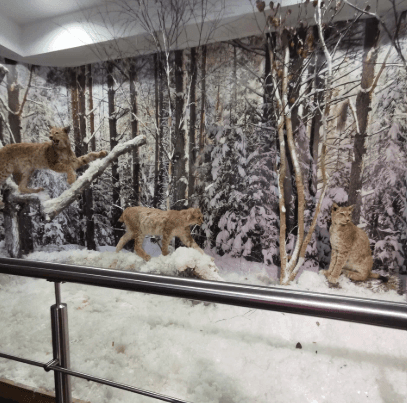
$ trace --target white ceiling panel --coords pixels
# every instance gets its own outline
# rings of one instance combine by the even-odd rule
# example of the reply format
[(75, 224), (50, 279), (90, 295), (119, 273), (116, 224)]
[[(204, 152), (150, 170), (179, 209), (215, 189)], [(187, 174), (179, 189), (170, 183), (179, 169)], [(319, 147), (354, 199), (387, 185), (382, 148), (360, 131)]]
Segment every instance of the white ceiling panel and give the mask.
[(107, 2), (107, 0), (0, 0), (0, 12), (2, 16), (10, 19), (18, 25), (22, 26), (23, 25), (30, 24), (34, 22), (58, 16), (71, 13), (103, 4)]

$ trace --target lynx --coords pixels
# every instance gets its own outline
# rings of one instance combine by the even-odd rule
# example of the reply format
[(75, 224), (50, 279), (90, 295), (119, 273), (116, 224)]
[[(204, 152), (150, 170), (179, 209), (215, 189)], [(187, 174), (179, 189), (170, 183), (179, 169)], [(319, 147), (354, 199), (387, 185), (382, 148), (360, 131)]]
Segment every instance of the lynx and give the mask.
[(330, 265), (328, 270), (324, 270), (323, 273), (332, 285), (337, 284), (339, 276), (342, 272), (353, 281), (364, 281), (370, 278), (374, 278), (387, 279), (377, 274), (371, 272), (373, 261), (368, 236), (364, 231), (353, 224), (351, 220), (351, 216), (354, 206), (344, 207), (340, 207), (334, 202), (331, 210), (332, 218), (332, 224), (330, 228), (330, 240), (332, 248)]
[(142, 243), (146, 235), (162, 235), (162, 253), (164, 256), (168, 255), (168, 247), (171, 240), (174, 236), (178, 237), (185, 246), (194, 248), (198, 250), (203, 254), (202, 249), (196, 244), (191, 235), (189, 226), (194, 224), (201, 225), (203, 222), (203, 216), (199, 208), (192, 208), (185, 210), (177, 211), (173, 210), (163, 211), (158, 209), (143, 207), (130, 207), (125, 209), (118, 222), (123, 222), (126, 226), (126, 233), (120, 240), (116, 248), (117, 253), (132, 239), (134, 239), (134, 247), (135, 253), (146, 261), (150, 260), (151, 256), (146, 253), (142, 248)]
[[(37, 169), (50, 169), (59, 172), (67, 172), (67, 181), (70, 185), (75, 182), (76, 178), (75, 170), (82, 166), (107, 155), (107, 151), (93, 152), (77, 158), (72, 150), (68, 135), (70, 127), (63, 128), (51, 127), (49, 137), (51, 141), (49, 142), (37, 144), (33, 143), (20, 143), (7, 145), (0, 150), (0, 188), (9, 176), (13, 174), (21, 193), (37, 193), (43, 190), (43, 188), (31, 189), (27, 187), (31, 174)], [(0, 209), (5, 205), (0, 199)]]

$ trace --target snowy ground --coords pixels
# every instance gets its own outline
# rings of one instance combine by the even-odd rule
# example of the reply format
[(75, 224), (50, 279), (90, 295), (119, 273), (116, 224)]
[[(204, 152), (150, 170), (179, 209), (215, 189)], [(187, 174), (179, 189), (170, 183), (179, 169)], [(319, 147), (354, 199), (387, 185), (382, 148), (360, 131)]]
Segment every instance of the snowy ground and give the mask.
[[(339, 403), (378, 402), (389, 403), (407, 403), (407, 334), (402, 331), (316, 318), (213, 304), (206, 304), (187, 300), (66, 283), (62, 285), (62, 299), (68, 304), (72, 369), (184, 399), (191, 402), (232, 403)], [(46, 362), (52, 354), (49, 307), (55, 302), (53, 284), (42, 280), (0, 275), (0, 351)], [(405, 297), (394, 292), (378, 293), (357, 286), (344, 279), (340, 281), (342, 289), (329, 290), (323, 277), (316, 273), (304, 272), (292, 288), (378, 299), (406, 302)], [(74, 396), (95, 403), (153, 402), (155, 400), (74, 378), (73, 383)], [(40, 369), (0, 358), (0, 376), (32, 386), (53, 390), (53, 375)], [(215, 261), (222, 277), (228, 281), (263, 284), (271, 281), (266, 279), (267, 269), (261, 265), (241, 264), (241, 270), (234, 274), (226, 266), (232, 263), (231, 258), (223, 257)], [(85, 264), (92, 252), (70, 250), (69, 254)], [(56, 248), (48, 247), (48, 260), (53, 261), (58, 255)], [(150, 269), (160, 273), (163, 269), (153, 265), (158, 257), (150, 261)], [(105, 261), (112, 259), (110, 251), (104, 250)], [(45, 257), (37, 253), (28, 258)], [(298, 342), (302, 348), (295, 348)]]

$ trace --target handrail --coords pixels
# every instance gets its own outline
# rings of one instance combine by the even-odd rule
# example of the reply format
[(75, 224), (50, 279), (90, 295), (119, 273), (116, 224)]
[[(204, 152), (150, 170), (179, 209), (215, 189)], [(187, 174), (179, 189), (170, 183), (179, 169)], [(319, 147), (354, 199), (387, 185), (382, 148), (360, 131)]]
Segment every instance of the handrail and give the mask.
[(407, 330), (407, 304), (350, 297), (278, 288), (274, 287), (250, 286), (224, 282), (217, 282), (204, 280), (180, 278), (157, 275), (52, 263), (6, 258), (0, 258), (0, 273), (39, 278), (57, 282), (71, 282), (124, 290), (205, 301), (251, 308), (305, 315), (386, 327), (403, 330)]

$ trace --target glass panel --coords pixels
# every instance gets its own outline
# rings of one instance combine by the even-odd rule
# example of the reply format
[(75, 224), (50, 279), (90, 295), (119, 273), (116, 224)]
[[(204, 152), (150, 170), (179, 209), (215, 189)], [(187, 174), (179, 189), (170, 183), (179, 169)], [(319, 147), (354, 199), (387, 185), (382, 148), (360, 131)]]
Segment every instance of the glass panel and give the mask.
[[(339, 1), (334, 4), (318, 0), (291, 6), (258, 1), (237, 6), (232, 2), (159, 2), (110, 0), (105, 6), (64, 18), (57, 24), (34, 23), (20, 34), (32, 47), (31, 65), (5, 57), (17, 53), (6, 42), (0, 51), (0, 259), (11, 258), (236, 283), (406, 303), (407, 259), (407, 119), (406, 6), (402, 3), (356, 5)], [(365, 395), (373, 401), (400, 401), (407, 395), (401, 361), (405, 353), (400, 332), (339, 322), (82, 286), (63, 284), (63, 292), (72, 320), (72, 364), (77, 369), (194, 401), (228, 402), (303, 399), (310, 401), (356, 401)], [(46, 361), (50, 353), (49, 306), (53, 304), (53, 286), (45, 281), (0, 274), (0, 350)], [(31, 376), (30, 369), (0, 359), (0, 375), (52, 389), (52, 377)], [(98, 396), (99, 401), (126, 401), (129, 394), (75, 380), (75, 394), (86, 400)], [(22, 12), (10, 9), (4, 14), (23, 27)]]

